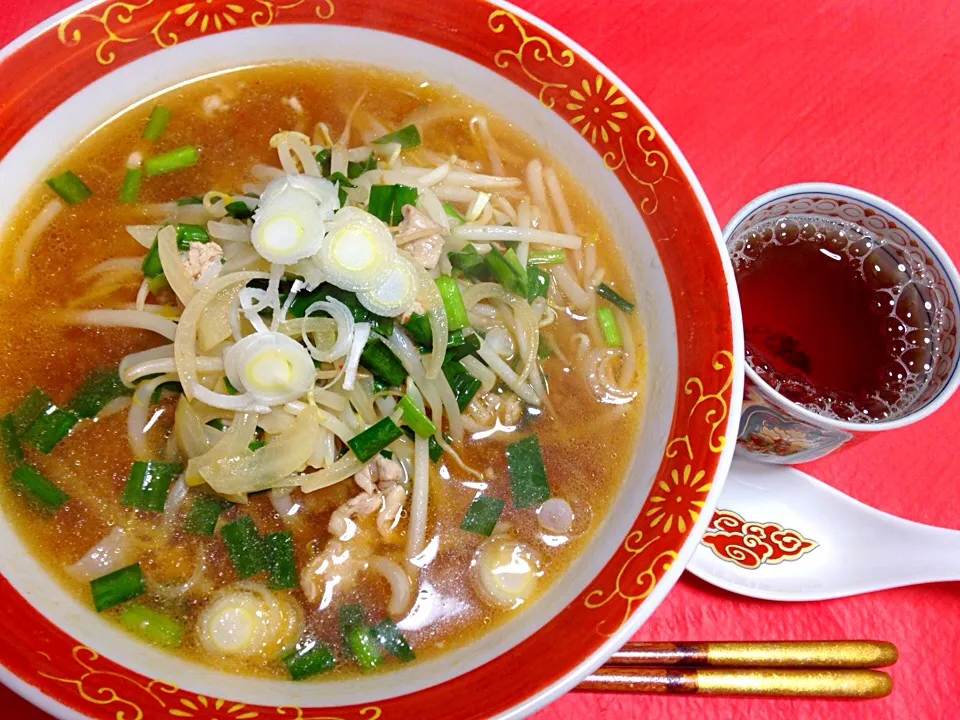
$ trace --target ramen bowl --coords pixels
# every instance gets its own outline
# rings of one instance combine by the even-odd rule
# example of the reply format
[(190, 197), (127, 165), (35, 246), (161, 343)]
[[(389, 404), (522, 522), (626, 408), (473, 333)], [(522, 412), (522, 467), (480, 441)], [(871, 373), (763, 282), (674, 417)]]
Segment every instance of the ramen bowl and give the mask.
[(457, 0), (426, 8), (398, 2), (233, 0), (106, 2), (75, 5), (16, 40), (0, 53), (0, 72), (10, 82), (0, 102), (0, 219), (8, 225), (18, 200), (60, 155), (113, 114), (179, 83), (227, 69), (283, 60), (336, 60), (380, 66), (450, 84), (504, 116), (577, 174), (618, 240), (634, 280), (644, 332), (647, 375), (642, 390), (643, 420), (624, 482), (590, 542), (564, 574), (528, 608), (471, 643), (399, 670), (341, 681), (296, 683), (233, 675), (186, 661), (141, 643), (100, 618), (49, 578), (8, 522), (0, 518), (0, 680), (57, 717), (230, 718), (503, 718), (524, 716), (573, 687), (637, 630), (676, 582), (708, 522), (730, 462), (738, 425), (743, 378), (743, 352), (736, 290), (717, 222), (688, 164), (654, 116), (621, 81), (573, 41), (523, 11), (504, 3)]

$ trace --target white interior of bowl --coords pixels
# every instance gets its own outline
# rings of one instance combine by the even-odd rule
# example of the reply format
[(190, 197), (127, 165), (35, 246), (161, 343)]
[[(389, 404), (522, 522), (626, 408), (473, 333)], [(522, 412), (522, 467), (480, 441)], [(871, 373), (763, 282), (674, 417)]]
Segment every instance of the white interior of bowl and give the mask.
[[(570, 570), (531, 607), (477, 641), (434, 660), (375, 677), (324, 683), (293, 683), (230, 675), (185, 661), (145, 645), (101, 619), (86, 605), (77, 602), (42, 571), (5, 519), (0, 518), (0, 564), (6, 577), (36, 608), (79, 641), (132, 670), (196, 692), (245, 702), (272, 705), (338, 705), (373, 701), (422, 689), (461, 674), (494, 658), (536, 631), (584, 589), (624, 539), (646, 497), (663, 452), (675, 403), (677, 338), (666, 279), (645, 223), (612, 172), (605, 168), (599, 155), (567, 123), (540, 105), (537, 99), (496, 74), (450, 52), (413, 39), (364, 29), (314, 25), (290, 25), (234, 31), (187, 42), (121, 67), (70, 98), (31, 130), (0, 162), (0, 223), (7, 224), (20, 196), (43, 177), (43, 171), (92, 128), (145, 97), (201, 75), (235, 67), (281, 60), (340, 60), (365, 63), (426, 75), (430, 80), (453, 85), (500, 113), (538, 141), (550, 156), (576, 171), (584, 188), (588, 188), (621, 245), (638, 290), (638, 309), (642, 313), (648, 362), (644, 398), (644, 421), (627, 478), (613, 505), (614, 510)], [(595, 632), (593, 627), (571, 631)]]

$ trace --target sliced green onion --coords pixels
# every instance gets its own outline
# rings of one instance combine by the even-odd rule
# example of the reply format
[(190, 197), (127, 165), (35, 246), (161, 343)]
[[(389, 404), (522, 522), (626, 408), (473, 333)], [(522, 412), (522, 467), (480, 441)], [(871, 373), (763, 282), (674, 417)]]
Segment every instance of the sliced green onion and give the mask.
[(380, 454), (381, 455), (386, 459), (392, 459), (393, 455), (392, 451), (388, 450), (382, 450)]
[(552, 349), (545, 341), (544, 335), (541, 331), (539, 334), (539, 341), (538, 346), (537, 355), (539, 359), (546, 359), (552, 355)]
[(166, 278), (163, 274), (161, 274), (149, 279), (148, 283), (148, 287), (151, 293), (156, 294), (165, 289), (169, 288), (169, 284)]
[[(432, 463), (436, 463), (443, 454), (443, 448), (433, 435), (428, 440), (428, 453)], [(444, 434), (444, 438), (449, 444), (450, 438)]]
[(20, 436), (42, 415), (53, 405), (52, 400), (39, 388), (33, 387), (11, 414), (15, 429)]
[(463, 411), (483, 384), (476, 378), (458, 361), (452, 361), (442, 366), (442, 371), (452, 389), (457, 400), (459, 409)]
[(266, 568), (268, 563), (263, 541), (259, 535), (253, 519), (247, 514), (238, 519), (224, 525), (220, 531), (236, 573), (241, 580)]
[(351, 180), (358, 178), (359, 176), (368, 171), (377, 169), (378, 165), (376, 154), (372, 152), (365, 161), (361, 162), (349, 161), (348, 166), (347, 177)]
[(364, 626), (355, 626), (349, 630), (346, 636), (346, 647), (359, 666), (367, 670), (375, 667), (383, 661), (378, 645), (376, 636), (371, 628)]
[(134, 598), (146, 592), (146, 587), (140, 564), (136, 563), (90, 581), (91, 590), (95, 609), (99, 612)]
[(142, 162), (145, 173), (149, 177), (189, 167), (197, 163), (199, 156), (199, 150), (193, 146), (184, 146), (163, 154), (147, 158)]
[(182, 384), (178, 381), (170, 381), (158, 385), (154, 390), (150, 398), (150, 404), (156, 404), (159, 400), (164, 392), (179, 393), (183, 393)]
[(448, 344), (448, 349), (445, 355), (444, 364), (461, 359), (478, 351), (480, 347), (480, 343), (479, 338), (474, 334), (463, 337), (461, 343), (454, 345)]
[(282, 661), (287, 668), (292, 680), (300, 680), (330, 670), (335, 667), (336, 661), (330, 649), (324, 644), (315, 639), (311, 638), (298, 643), (293, 653), (285, 657)]
[(526, 269), (520, 262), (513, 248), (508, 249), (504, 254), (495, 248), (491, 248), (484, 257), (487, 266), (493, 275), (504, 287), (526, 299), (528, 292), (528, 278)]
[(71, 205), (76, 205), (90, 197), (93, 193), (88, 186), (76, 175), (71, 171), (67, 170), (63, 174), (47, 179), (46, 184), (52, 189), (65, 201)]
[(179, 199), (175, 202), (179, 206), (203, 204), (203, 196), (193, 195), (195, 196), (187, 196)]
[(212, 536), (220, 516), (226, 508), (230, 506), (230, 502), (218, 496), (205, 493), (197, 493), (194, 498), (183, 522), (183, 529), (189, 533), (202, 536)]
[(120, 500), (123, 505), (154, 512), (163, 512), (168, 491), (173, 479), (183, 468), (180, 464), (150, 460), (150, 461), (135, 461), (132, 466)]
[(339, 171), (329, 176), (329, 180), (338, 185), (338, 195), (339, 203), (342, 208), (345, 205), (347, 197), (346, 188), (356, 188), (355, 184), (351, 182), (349, 178)]
[(20, 465), (11, 472), (11, 479), (33, 499), (37, 501), (44, 507), (51, 510), (55, 510), (61, 507), (69, 500), (69, 496), (55, 484), (30, 465)]
[(125, 173), (122, 183), (119, 195), (120, 203), (133, 204), (137, 202), (143, 173), (141, 168), (128, 168)]
[(156, 278), (163, 274), (162, 264), (159, 255), (158, 242), (156, 238), (144, 258), (141, 265), (142, 271), (146, 278)]
[(417, 128), (415, 125), (411, 124), (373, 140), (374, 144), (398, 143), (404, 149), (415, 147), (421, 144), (421, 137)]
[(448, 253), (448, 257), (453, 268), (460, 271), (466, 277), (482, 281), (491, 279), (492, 275), (483, 255), (480, 254), (472, 244), (468, 244), (462, 251)]
[(437, 429), (433, 422), (417, 406), (406, 394), (398, 403), (398, 407), (402, 410), (402, 420), (407, 425), (418, 435), (424, 438), (428, 438), (432, 436), (436, 433)]
[(237, 395), (241, 393), (237, 390), (226, 376), (224, 376), (223, 381), (226, 392), (230, 395)]
[(265, 446), (267, 442), (258, 440), (259, 441), (253, 441), (248, 444), (248, 447), (251, 452), (254, 452), (259, 449)]
[(534, 434), (507, 445), (505, 451), (510, 480), (510, 485), (513, 504), (517, 509), (540, 504), (551, 497), (538, 437)]
[(563, 264), (566, 260), (566, 254), (564, 249), (553, 249), (533, 251), (529, 253), (527, 262), (528, 266), (533, 265)]
[(225, 205), (224, 208), (229, 217), (240, 220), (246, 220), (250, 218), (254, 215), (255, 211), (248, 206), (243, 200), (235, 200)]
[(121, 625), (152, 643), (166, 647), (175, 648), (181, 646), (183, 635), (183, 628), (178, 622), (166, 615), (157, 611), (136, 603), (125, 608), (118, 618)]
[(13, 419), (12, 413), (0, 418), (0, 446), (4, 461), (10, 466), (15, 466), (23, 462), (24, 456)]
[(330, 176), (331, 166), (332, 148), (324, 148), (316, 153), (315, 158), (320, 166), (321, 172), (324, 177)]
[(602, 282), (596, 289), (596, 293), (601, 297), (609, 301), (626, 313), (631, 313), (636, 306), (624, 298), (609, 286)]
[(361, 354), (359, 364), (368, 370), (390, 387), (394, 387), (402, 385), (408, 375), (401, 362), (388, 347), (378, 340), (373, 339), (366, 344)]
[(79, 420), (78, 416), (70, 411), (51, 405), (23, 434), (23, 439), (44, 454), (49, 454), (60, 441), (66, 437)]
[(152, 110), (142, 135), (143, 138), (152, 141), (157, 141), (165, 128), (170, 118), (170, 110), (164, 106), (160, 105), (155, 105)]
[(211, 240), (206, 229), (200, 225), (190, 224), (176, 224), (176, 237), (178, 249), (182, 251), (188, 251), (191, 242), (207, 243)]
[(532, 302), (535, 298), (540, 297), (546, 298), (548, 292), (551, 275), (536, 265), (528, 265), (526, 269), (528, 278), (528, 285), (527, 298), (528, 302)]
[[(317, 301), (324, 300), (329, 296), (341, 302), (349, 308), (355, 322), (369, 322), (373, 324), (373, 330), (382, 336), (389, 337), (392, 332), (393, 324), (393, 319), (374, 314), (361, 304), (355, 293), (343, 289), (328, 283), (323, 283), (312, 291), (298, 294), (288, 311), (292, 317), (303, 317), (308, 307)], [(281, 295), (281, 301), (285, 298)]]
[(448, 326), (451, 331), (461, 329), (469, 325), (467, 311), (457, 282), (454, 278), (447, 276), (440, 276), (435, 281), (443, 302), (448, 321)]
[(608, 307), (599, 307), (596, 311), (597, 319), (606, 345), (610, 347), (618, 347), (622, 346), (622, 341), (613, 311)]
[(211, 427), (222, 432), (226, 429), (226, 427), (221, 418), (213, 418), (205, 424)]
[(465, 531), (472, 532), (487, 536), (491, 535), (498, 521), (504, 506), (504, 500), (479, 494), (473, 499), (461, 523), (460, 528)]
[(365, 462), (376, 455), (393, 442), (402, 436), (403, 432), (390, 418), (386, 417), (349, 440), (347, 444), (361, 462)]
[(120, 377), (118, 368), (101, 368), (93, 370), (77, 389), (69, 403), (68, 408), (81, 418), (91, 418), (95, 416), (110, 402), (116, 398), (131, 395), (133, 391), (124, 384)]
[(408, 642), (401, 633), (394, 621), (388, 618), (383, 620), (373, 627), (373, 632), (379, 644), (396, 657), (402, 662), (409, 662), (415, 659), (415, 654)]
[(416, 205), (419, 190), (415, 188), (399, 184), (392, 185), (371, 185), (367, 211), (386, 223), (397, 226), (403, 218), (401, 209), (406, 205)]
[(274, 590), (287, 589), (297, 587), (299, 583), (296, 567), (292, 534), (288, 532), (276, 532), (267, 535), (262, 539), (267, 551), (269, 570), (269, 587)]
[(462, 224), (466, 221), (462, 214), (448, 202), (444, 202), (442, 206), (446, 215), (457, 221), (457, 224)]

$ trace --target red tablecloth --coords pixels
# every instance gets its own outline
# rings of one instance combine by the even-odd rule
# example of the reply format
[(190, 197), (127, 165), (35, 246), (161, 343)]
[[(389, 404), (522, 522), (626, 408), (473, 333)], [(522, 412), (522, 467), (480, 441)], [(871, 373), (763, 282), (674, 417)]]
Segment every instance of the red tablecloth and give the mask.
[[(949, 1), (783, 0), (776, 2), (718, 0), (598, 0), (589, 4), (569, 0), (519, 0), (522, 4), (588, 48), (631, 86), (663, 122), (691, 162), (722, 224), (743, 204), (766, 189), (796, 181), (827, 180), (854, 185), (879, 194), (913, 213), (959, 259), (960, 243), (951, 224), (960, 211), (955, 173), (960, 166), (960, 6)], [(657, 697), (571, 693), (537, 715), (538, 720), (609, 717), (651, 720), (703, 716), (759, 720), (960, 718), (959, 584), (945, 584), (891, 591), (838, 601), (790, 605), (740, 599), (686, 576), (637, 636), (639, 640), (876, 638), (893, 641), (901, 651), (892, 697), (866, 702)], [(955, 511), (960, 497), (960, 459), (953, 444), (960, 428), (960, 401), (956, 400), (931, 419), (810, 466), (810, 471), (852, 495), (886, 510), (922, 522), (960, 527)], [(0, 45), (70, 3), (66, 0), (2, 0)], [(0, 716), (24, 720), (47, 717), (0, 687)]]

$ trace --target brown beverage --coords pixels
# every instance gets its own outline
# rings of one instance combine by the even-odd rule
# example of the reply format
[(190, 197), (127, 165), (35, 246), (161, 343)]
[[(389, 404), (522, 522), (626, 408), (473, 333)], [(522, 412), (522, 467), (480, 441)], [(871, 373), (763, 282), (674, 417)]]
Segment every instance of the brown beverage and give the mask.
[(890, 419), (905, 411), (924, 388), (939, 349), (940, 318), (926, 298), (928, 281), (923, 266), (912, 268), (897, 247), (854, 223), (819, 215), (796, 215), (765, 220), (741, 232), (730, 245), (743, 311), (747, 360), (763, 380), (788, 399), (825, 416), (853, 422), (871, 422)]

